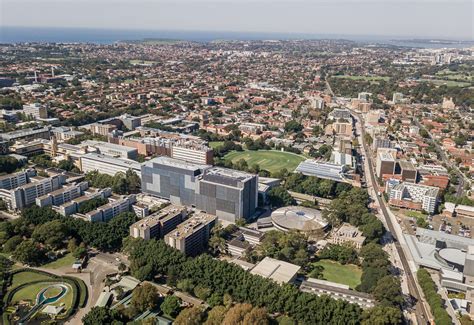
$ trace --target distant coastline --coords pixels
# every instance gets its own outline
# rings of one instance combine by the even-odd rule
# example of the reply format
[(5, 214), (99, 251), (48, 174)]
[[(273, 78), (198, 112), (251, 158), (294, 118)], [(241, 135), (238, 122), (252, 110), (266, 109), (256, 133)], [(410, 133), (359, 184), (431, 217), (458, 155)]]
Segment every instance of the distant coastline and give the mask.
[(418, 39), (388, 36), (387, 37), (379, 36), (314, 34), (292, 33), (239, 32), (215, 31), (141, 30), (124, 30), (81, 28), (55, 28), (13, 27), (5, 26), (7, 27), (0, 27), (0, 43), (44, 42), (57, 43), (86, 43), (109, 44), (121, 41), (139, 41), (149, 39), (157, 39), (202, 42), (208, 42), (216, 40), (265, 40), (272, 39), (276, 40), (303, 39), (342, 39), (361, 43), (382, 44), (398, 46), (435, 48), (450, 47), (469, 47), (474, 45), (474, 41), (428, 39)]

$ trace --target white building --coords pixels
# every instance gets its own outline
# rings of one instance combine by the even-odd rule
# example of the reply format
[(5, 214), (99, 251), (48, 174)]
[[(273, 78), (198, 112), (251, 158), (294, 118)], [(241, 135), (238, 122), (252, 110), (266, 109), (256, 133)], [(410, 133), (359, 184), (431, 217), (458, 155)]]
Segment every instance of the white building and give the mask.
[(85, 219), (92, 222), (106, 222), (110, 220), (114, 217), (124, 212), (130, 211), (131, 205), (136, 202), (136, 197), (133, 195), (129, 195), (131, 196), (122, 197), (114, 199), (112, 198), (109, 199), (109, 203), (99, 207), (95, 210), (89, 212), (85, 214)]
[(402, 201), (410, 201), (416, 203), (421, 203), (421, 208), (429, 213), (434, 213), (436, 208), (439, 188), (435, 187), (416, 184), (404, 182), (394, 186), (392, 188), (390, 191), (390, 200), (392, 205), (393, 200)]
[(85, 173), (96, 170), (100, 173), (109, 175), (113, 176), (119, 172), (126, 173), (130, 169), (136, 172), (139, 177), (141, 176), (141, 164), (133, 160), (115, 157), (94, 153), (90, 153), (84, 155), (80, 157), (80, 161), (81, 171)]
[(183, 143), (179, 144), (174, 144), (171, 149), (171, 158), (178, 159), (198, 164), (213, 164), (213, 153), (212, 149), (206, 146), (202, 145), (198, 145), (194, 143)]

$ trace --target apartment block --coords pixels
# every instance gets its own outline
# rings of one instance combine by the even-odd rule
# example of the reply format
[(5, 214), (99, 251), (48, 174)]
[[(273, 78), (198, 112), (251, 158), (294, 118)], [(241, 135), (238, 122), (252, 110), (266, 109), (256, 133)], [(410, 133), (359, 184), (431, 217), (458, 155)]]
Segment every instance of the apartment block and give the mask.
[(200, 212), (194, 215), (184, 222), (179, 225), (176, 229), (165, 235), (164, 240), (166, 244), (180, 251), (189, 256), (195, 256), (203, 251), (207, 245), (212, 227), (215, 225), (216, 220), (216, 216)]
[(389, 203), (394, 206), (417, 210), (423, 210), (431, 214), (435, 212), (439, 192), (439, 188), (435, 187), (405, 182), (394, 186), (390, 191), (390, 198)]
[(23, 109), (22, 112), (27, 116), (31, 117), (35, 119), (44, 119), (48, 117), (47, 111), (46, 107), (38, 103), (33, 103), (35, 104), (23, 105)]
[(138, 221), (130, 226), (130, 236), (147, 240), (155, 238), (162, 238), (177, 227), (184, 219), (187, 215), (187, 209), (181, 206), (170, 205), (155, 213)]
[(399, 161), (400, 170), (402, 179), (404, 181), (411, 182), (415, 183), (417, 181), (417, 177), (418, 173), (417, 170), (411, 162), (407, 161)]

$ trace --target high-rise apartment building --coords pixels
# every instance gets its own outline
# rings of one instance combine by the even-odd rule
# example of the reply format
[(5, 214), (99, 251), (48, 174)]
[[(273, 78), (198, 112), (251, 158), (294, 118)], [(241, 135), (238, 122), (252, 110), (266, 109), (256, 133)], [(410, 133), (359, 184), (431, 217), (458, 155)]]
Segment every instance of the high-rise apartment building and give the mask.
[(376, 167), (376, 175), (381, 178), (384, 174), (390, 174), (390, 175), (395, 173), (396, 161), (395, 157), (392, 151), (384, 150), (380, 150), (380, 148), (377, 152)]
[(431, 214), (435, 212), (439, 190), (439, 188), (435, 187), (404, 182), (394, 186), (391, 188), (389, 196), (390, 198), (389, 203), (392, 205), (417, 210), (423, 210)]
[(202, 252), (207, 245), (212, 227), (215, 225), (216, 220), (216, 216), (200, 212), (194, 215), (184, 222), (179, 225), (176, 229), (165, 235), (164, 240), (166, 244), (180, 251), (189, 256), (194, 256)]

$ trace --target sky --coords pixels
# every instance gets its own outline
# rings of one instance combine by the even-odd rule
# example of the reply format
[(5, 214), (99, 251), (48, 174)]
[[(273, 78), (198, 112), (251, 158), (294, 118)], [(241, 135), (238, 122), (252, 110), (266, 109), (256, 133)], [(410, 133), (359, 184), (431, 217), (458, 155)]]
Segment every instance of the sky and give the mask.
[(474, 0), (57, 0), (0, 0), (0, 26), (81, 28), (124, 29), (214, 31), (297, 33), (321, 35), (356, 35), (442, 38), (472, 40), (474, 36)]

